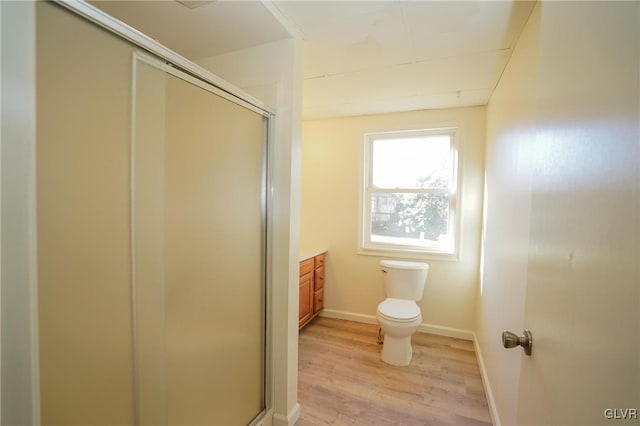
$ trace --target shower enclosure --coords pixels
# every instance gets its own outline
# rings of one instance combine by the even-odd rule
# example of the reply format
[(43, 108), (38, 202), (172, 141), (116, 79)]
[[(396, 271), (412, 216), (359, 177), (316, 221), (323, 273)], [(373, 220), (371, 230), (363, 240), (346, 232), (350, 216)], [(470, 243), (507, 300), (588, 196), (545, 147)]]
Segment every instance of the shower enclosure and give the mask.
[(43, 425), (242, 425), (256, 421), (266, 408), (267, 158), (270, 112), (224, 91), (107, 30), (53, 3), (37, 2), (37, 186), (38, 299), (41, 419)]

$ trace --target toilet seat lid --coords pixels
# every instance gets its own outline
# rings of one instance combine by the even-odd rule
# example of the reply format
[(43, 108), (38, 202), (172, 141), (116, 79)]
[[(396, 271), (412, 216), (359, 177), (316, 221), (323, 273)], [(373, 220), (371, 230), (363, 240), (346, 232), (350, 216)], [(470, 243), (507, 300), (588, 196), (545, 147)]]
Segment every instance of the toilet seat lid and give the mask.
[(378, 305), (378, 312), (380, 315), (393, 321), (411, 321), (417, 318), (421, 313), (419, 308), (415, 302), (411, 300), (396, 299), (392, 298), (388, 298)]

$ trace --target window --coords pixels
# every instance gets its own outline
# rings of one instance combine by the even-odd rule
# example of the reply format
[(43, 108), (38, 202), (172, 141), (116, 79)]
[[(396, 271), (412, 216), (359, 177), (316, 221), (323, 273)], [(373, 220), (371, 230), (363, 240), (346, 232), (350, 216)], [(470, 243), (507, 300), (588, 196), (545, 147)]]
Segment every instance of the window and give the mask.
[(388, 254), (409, 255), (436, 254), (445, 257), (453, 257), (457, 255), (458, 180), (456, 127), (389, 133), (365, 134), (365, 152), (364, 183), (361, 209), (362, 217), (362, 228), (360, 246), (361, 254)]

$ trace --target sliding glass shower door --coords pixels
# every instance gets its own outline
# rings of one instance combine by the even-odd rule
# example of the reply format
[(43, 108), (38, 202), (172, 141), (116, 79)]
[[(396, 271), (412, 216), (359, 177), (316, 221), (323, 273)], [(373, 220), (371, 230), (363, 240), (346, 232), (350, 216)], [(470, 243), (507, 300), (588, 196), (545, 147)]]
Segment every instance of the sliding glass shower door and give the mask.
[(266, 299), (266, 162), (268, 114), (140, 50), (138, 46), (52, 2), (37, 2), (37, 122), (36, 167), (38, 318), (41, 425), (116, 425), (247, 425), (265, 409)]
[(247, 424), (264, 408), (265, 346), (265, 207), (264, 202), (266, 119), (262, 114), (227, 100), (210, 87), (179, 72), (141, 56), (135, 56), (134, 129), (132, 163), (135, 313), (138, 414), (141, 425), (222, 425)]

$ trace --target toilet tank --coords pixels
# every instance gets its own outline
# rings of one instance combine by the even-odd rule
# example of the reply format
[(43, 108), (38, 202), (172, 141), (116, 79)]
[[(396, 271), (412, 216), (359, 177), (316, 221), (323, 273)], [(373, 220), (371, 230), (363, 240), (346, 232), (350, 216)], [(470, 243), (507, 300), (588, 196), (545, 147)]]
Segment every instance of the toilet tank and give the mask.
[(384, 277), (384, 288), (386, 297), (418, 301), (422, 299), (425, 284), (429, 268), (428, 264), (420, 262), (414, 262), (387, 260), (381, 260), (380, 264)]

